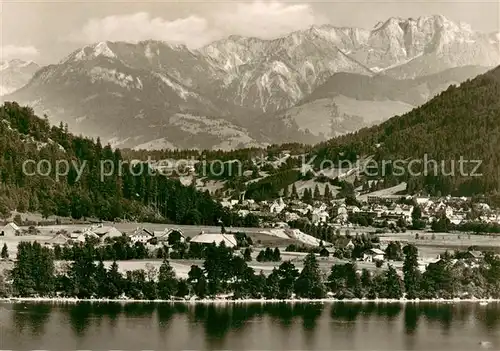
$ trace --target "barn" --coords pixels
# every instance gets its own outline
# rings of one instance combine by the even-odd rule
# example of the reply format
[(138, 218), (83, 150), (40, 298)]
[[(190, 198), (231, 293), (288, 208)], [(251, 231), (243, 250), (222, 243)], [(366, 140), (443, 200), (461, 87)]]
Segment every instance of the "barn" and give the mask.
[(21, 231), (20, 230), (20, 229), (15, 223), (11, 222), (7, 224), (4, 227), (0, 228), (0, 233), (2, 236), (11, 237), (16, 236), (16, 233)]

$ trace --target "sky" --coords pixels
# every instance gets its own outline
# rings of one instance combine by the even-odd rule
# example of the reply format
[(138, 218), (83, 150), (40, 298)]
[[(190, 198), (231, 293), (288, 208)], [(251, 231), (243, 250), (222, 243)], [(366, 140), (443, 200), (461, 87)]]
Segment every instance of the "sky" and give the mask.
[(500, 6), (498, 0), (441, 1), (429, 0), (412, 1), (402, 0), (385, 1), (375, 0), (319, 0), (307, 2), (297, 0), (279, 1), (264, 0), (243, 2), (230, 0), (222, 1), (209, 0), (199, 1), (177, 0), (120, 1), (112, 0), (89, 1), (75, 0), (0, 0), (0, 60), (19, 58), (45, 64), (56, 63), (78, 48), (91, 43), (108, 40), (136, 42), (142, 40), (153, 39), (186, 44), (193, 49), (233, 34), (266, 38), (275, 38), (296, 30), (304, 29), (313, 25), (330, 24), (337, 26), (350, 26), (371, 29), (379, 22), (394, 16), (406, 18), (440, 14), (455, 22), (462, 21), (470, 24), (473, 29), (485, 32), (500, 32)]

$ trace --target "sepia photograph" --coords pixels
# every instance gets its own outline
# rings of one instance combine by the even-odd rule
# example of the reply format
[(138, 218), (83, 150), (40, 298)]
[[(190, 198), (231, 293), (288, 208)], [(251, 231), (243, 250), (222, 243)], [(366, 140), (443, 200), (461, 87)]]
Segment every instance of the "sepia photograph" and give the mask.
[(500, 350), (500, 2), (496, 0), (0, 0), (0, 350), (67, 350), (446, 351)]

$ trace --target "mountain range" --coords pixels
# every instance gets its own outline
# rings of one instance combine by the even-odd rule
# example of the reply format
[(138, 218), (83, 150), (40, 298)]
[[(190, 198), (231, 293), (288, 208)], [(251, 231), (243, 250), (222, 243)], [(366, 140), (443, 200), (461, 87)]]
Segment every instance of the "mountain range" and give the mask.
[[(315, 146), (314, 154), (318, 156), (315, 161), (319, 163), (325, 159), (333, 160), (340, 155), (353, 155), (370, 156), (379, 162), (394, 161), (419, 161), (408, 167), (411, 172), (407, 172), (402, 179), (408, 183), (407, 192), (414, 193), (424, 189), (429, 194), (457, 194), (468, 196), (489, 193), (500, 190), (500, 160), (498, 156), (500, 152), (500, 66), (463, 83), (459, 87), (451, 86), (440, 94), (421, 106), (403, 115), (394, 117), (381, 124), (360, 130), (351, 134), (341, 136)], [(433, 167), (432, 160), (436, 161)]]
[(25, 86), (4, 98), (32, 106), (36, 112), (48, 114), (53, 123), (67, 123), (70, 130), (107, 141), (115, 146), (135, 148), (215, 148), (228, 149), (294, 141), (313, 143), (356, 130), (407, 112), (444, 90), (451, 84), (458, 84), (500, 63), (499, 34), (484, 34), (473, 30), (466, 24), (456, 23), (438, 15), (411, 19), (391, 18), (372, 29), (342, 28), (326, 25), (295, 32), (273, 40), (232, 36), (196, 50), (157, 41), (145, 41), (133, 44), (122, 42), (101, 42), (78, 49), (56, 64), (40, 68)]
[(40, 67), (35, 63), (31, 61), (25, 61), (17, 59), (13, 59), (8, 61), (0, 62), (0, 96), (2, 96), (13, 92), (22, 87), (28, 83), (35, 73)]

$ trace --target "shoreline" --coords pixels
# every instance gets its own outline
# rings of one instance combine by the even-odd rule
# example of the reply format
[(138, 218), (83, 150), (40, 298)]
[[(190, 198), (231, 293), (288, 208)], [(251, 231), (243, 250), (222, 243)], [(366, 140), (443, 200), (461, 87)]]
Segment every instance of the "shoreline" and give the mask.
[(270, 303), (287, 303), (291, 304), (300, 303), (337, 303), (341, 302), (346, 303), (397, 303), (404, 304), (408, 303), (412, 304), (425, 303), (444, 303), (448, 304), (465, 303), (477, 303), (481, 304), (496, 303), (500, 303), (500, 299), (462, 299), (458, 298), (452, 299), (384, 299), (337, 299), (333, 298), (315, 299), (247, 299), (227, 299), (221, 298), (217, 299), (170, 299), (164, 300), (160, 299), (154, 300), (128, 299), (90, 299), (68, 298), (48, 298), (20, 297), (18, 298), (13, 297), (9, 298), (0, 298), (0, 303), (40, 302), (63, 303), (78, 303), (82, 302), (103, 303), (168, 303), (195, 304), (242, 304), (259, 303), (263, 304)]

